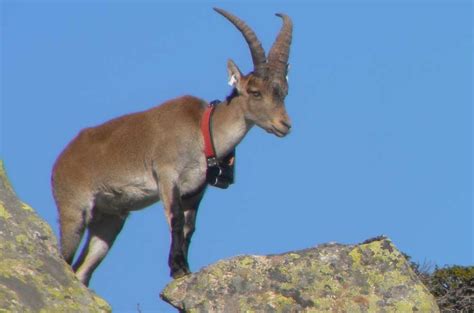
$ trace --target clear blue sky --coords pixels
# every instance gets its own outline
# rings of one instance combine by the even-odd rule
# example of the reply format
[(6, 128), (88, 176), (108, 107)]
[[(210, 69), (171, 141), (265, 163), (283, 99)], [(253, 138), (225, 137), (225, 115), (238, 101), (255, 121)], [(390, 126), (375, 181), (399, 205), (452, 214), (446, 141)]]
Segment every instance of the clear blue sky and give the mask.
[[(473, 265), (472, 164), (472, 5), (470, 1), (287, 1), (202, 3), (80, 1), (72, 2), (2, 1), (1, 30), (2, 57), (1, 80), (1, 155), (17, 193), (58, 231), (56, 208), (50, 191), (50, 172), (56, 157), (79, 130), (130, 112), (140, 111), (182, 94), (190, 94), (209, 100), (226, 97), (230, 90), (227, 84), (226, 61), (230, 57), (246, 72), (251, 70), (251, 58), (243, 38), (231, 24), (212, 10), (212, 6), (219, 6), (236, 14), (252, 26), (268, 50), (282, 23), (273, 13), (283, 11), (293, 18), (295, 26), (291, 55), (290, 90), (286, 103), (293, 122), (293, 133), (284, 139), (274, 137), (257, 128), (253, 129), (238, 148), (237, 183), (227, 191), (210, 189), (202, 203), (190, 255), (191, 268), (195, 271), (218, 260), (241, 254), (269, 254), (304, 248), (327, 242), (356, 243), (381, 234), (389, 236), (399, 248), (421, 262), (428, 261), (434, 264)], [(173, 312), (158, 297), (160, 290), (169, 282), (167, 260), (169, 237), (161, 203), (131, 215), (111, 252), (92, 278), (91, 288), (110, 302), (116, 312), (134, 312), (138, 302), (143, 312)]]

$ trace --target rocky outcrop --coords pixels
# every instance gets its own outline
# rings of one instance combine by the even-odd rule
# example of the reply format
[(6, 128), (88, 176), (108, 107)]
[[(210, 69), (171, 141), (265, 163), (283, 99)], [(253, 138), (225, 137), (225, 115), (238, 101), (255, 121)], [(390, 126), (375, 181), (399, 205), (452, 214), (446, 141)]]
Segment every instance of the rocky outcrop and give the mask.
[(49, 225), (38, 216), (32, 208), (18, 199), (9, 183), (4, 170), (2, 161), (0, 159), (0, 312), (111, 312), (110, 306), (104, 301), (80, 283), (60, 256), (57, 246), (56, 239)]
[(201, 270), (201, 271), (171, 282), (162, 292), (161, 298), (182, 312), (349, 312), (439, 312), (435, 299), (417, 277), (406, 260), (388, 238), (380, 237), (357, 245), (327, 244), (304, 250), (269, 256), (241, 256), (218, 262)]

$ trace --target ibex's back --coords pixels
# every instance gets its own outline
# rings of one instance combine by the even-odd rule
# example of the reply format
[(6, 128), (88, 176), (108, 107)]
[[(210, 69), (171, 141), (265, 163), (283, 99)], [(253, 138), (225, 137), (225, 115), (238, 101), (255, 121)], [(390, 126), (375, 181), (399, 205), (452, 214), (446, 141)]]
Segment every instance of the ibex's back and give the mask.
[[(180, 172), (186, 168), (205, 170), (205, 164), (202, 160), (202, 140), (199, 129), (200, 119), (206, 103), (196, 98), (187, 96), (172, 100), (162, 105), (143, 112), (131, 114), (114, 119), (99, 126), (85, 129), (71, 142), (58, 159), (53, 170), (53, 188), (56, 199), (61, 203), (79, 197), (88, 198), (93, 197), (95, 206), (102, 211), (113, 213), (125, 213), (131, 210), (141, 209), (159, 199), (156, 179), (162, 170), (166, 170), (167, 165), (173, 164), (173, 171)], [(185, 177), (177, 177), (177, 182), (186, 185)], [(193, 190), (184, 190), (188, 193)]]
[[(68, 146), (59, 157), (54, 167), (52, 176), (54, 196), (59, 210), (61, 231), (61, 247), (64, 258), (71, 264), (86, 227), (89, 234), (87, 244), (74, 266), (75, 274), (87, 285), (92, 273), (107, 253), (121, 229), (130, 211), (141, 209), (159, 200), (163, 202), (172, 237), (169, 260), (172, 277), (178, 277), (188, 273), (187, 254), (194, 228), (197, 209), (206, 188), (207, 162), (203, 152), (204, 142), (200, 126), (206, 102), (195, 97), (185, 96), (167, 102), (150, 110), (121, 117), (95, 127), (83, 130)], [(280, 15), (284, 22), (282, 29), (267, 58), (261, 45), (254, 33), (247, 25), (236, 17), (222, 10), (216, 9), (240, 30), (249, 45), (254, 63), (254, 71), (245, 76), (230, 59), (228, 65), (229, 77), (234, 89), (226, 101), (215, 109), (212, 124), (212, 132), (217, 158), (221, 159), (234, 149), (251, 127), (255, 124), (280, 137), (288, 134), (291, 123), (284, 107), (284, 99), (288, 90), (286, 79), (288, 58), (292, 27), (290, 19), (285, 15)]]

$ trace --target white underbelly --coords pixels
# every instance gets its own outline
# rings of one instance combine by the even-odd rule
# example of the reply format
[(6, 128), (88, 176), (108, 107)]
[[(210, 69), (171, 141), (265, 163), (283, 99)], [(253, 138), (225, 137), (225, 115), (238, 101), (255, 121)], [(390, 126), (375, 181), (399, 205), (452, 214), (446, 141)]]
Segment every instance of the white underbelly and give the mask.
[(137, 179), (129, 183), (120, 185), (110, 186), (104, 188), (95, 195), (95, 205), (96, 209), (104, 213), (115, 214), (123, 214), (127, 212), (142, 209), (158, 201), (159, 201), (159, 192), (155, 180)]

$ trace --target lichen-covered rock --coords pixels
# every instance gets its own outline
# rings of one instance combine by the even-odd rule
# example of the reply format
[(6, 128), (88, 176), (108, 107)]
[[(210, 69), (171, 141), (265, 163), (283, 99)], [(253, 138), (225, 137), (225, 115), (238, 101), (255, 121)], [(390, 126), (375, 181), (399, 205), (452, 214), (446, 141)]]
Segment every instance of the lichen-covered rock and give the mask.
[(16, 196), (6, 176), (2, 161), (0, 159), (0, 312), (111, 312), (110, 306), (104, 301), (80, 283), (60, 256), (57, 246), (56, 239), (49, 225), (38, 216), (31, 207), (19, 200)]
[(434, 298), (416, 276), (403, 256), (387, 238), (381, 237), (356, 245), (327, 244), (304, 250), (277, 255), (263, 256), (241, 256), (219, 262), (203, 269), (200, 272), (172, 281), (163, 291), (160, 297), (182, 312), (368, 312), (440, 312)]

